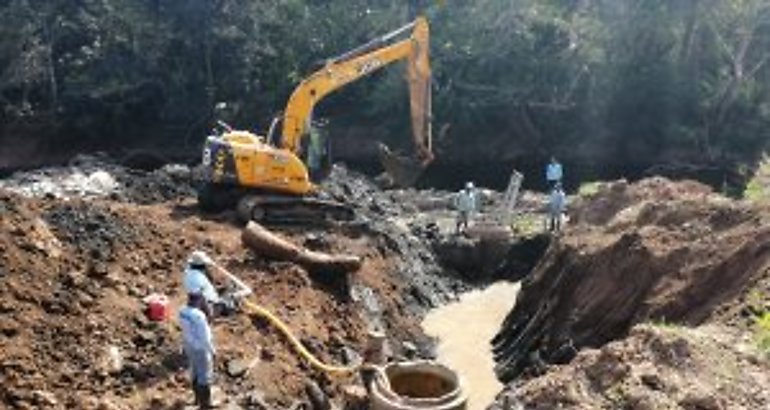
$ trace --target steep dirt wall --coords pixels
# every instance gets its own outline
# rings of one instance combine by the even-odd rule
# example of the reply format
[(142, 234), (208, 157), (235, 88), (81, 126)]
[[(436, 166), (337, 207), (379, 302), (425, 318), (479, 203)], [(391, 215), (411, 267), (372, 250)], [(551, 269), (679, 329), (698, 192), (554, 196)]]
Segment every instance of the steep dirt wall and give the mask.
[(675, 183), (656, 177), (631, 185), (622, 182), (605, 185), (592, 197), (578, 200), (572, 213), (572, 226), (553, 243), (531, 276), (526, 279), (517, 302), (494, 341), (498, 377), (505, 381), (511, 380), (529, 367), (547, 362), (564, 362), (572, 358), (577, 349), (587, 346), (598, 346), (625, 335), (634, 324), (650, 320), (694, 325), (702, 323), (761, 278), (770, 274), (770, 227), (765, 225), (762, 210), (709, 193), (708, 187), (693, 182)]

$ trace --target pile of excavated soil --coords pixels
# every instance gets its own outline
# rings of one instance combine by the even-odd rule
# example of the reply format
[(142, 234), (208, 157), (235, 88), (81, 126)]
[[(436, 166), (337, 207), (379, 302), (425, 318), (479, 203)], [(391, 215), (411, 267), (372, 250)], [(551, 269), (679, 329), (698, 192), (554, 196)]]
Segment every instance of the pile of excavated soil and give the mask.
[(688, 180), (675, 182), (659, 177), (653, 177), (630, 184), (624, 180), (602, 183), (598, 183), (597, 192), (584, 197), (577, 197), (574, 204), (570, 205), (570, 220), (572, 224), (604, 225), (608, 223), (621, 211), (634, 205), (649, 201), (656, 201), (663, 203), (685, 199), (697, 199), (711, 195), (712, 191), (710, 187), (695, 181)]
[(153, 171), (144, 171), (127, 168), (105, 155), (79, 155), (70, 160), (67, 166), (57, 166), (25, 171), (16, 172), (8, 178), (0, 181), (0, 187), (26, 196), (64, 198), (110, 198), (124, 202), (143, 204), (159, 203), (176, 199), (183, 199), (194, 195), (192, 180), (192, 170), (184, 165), (170, 164)]
[(691, 182), (675, 182), (657, 178), (632, 184), (621, 182), (606, 184), (593, 196), (576, 201), (572, 213), (571, 226), (553, 242), (540, 262), (524, 281), (517, 302), (494, 341), (498, 377), (507, 382), (528, 370), (536, 369), (546, 363), (568, 362), (579, 348), (599, 346), (625, 336), (634, 324), (650, 321), (698, 325), (710, 320), (731, 321), (745, 311), (741, 305), (758, 283), (766, 283), (770, 273), (770, 226), (765, 223), (764, 211), (747, 203), (736, 202), (712, 193), (705, 186)]
[[(374, 321), (384, 325), (396, 354), (404, 340), (429, 350), (413, 314), (450, 297), (453, 290), (433, 275), (439, 273), (424, 248), (415, 246), (412, 234), (390, 227), (377, 209), (368, 213), (370, 221), (362, 227), (286, 228), (282, 234), (300, 243), (330, 252), (341, 251), (363, 257), (363, 268), (350, 278), (353, 296), (339, 286), (340, 279), (311, 273), (291, 263), (268, 261), (241, 246), (239, 229), (232, 214), (200, 215), (191, 199), (148, 205), (108, 200), (29, 198), (0, 189), (0, 350), (0, 403), (10, 408), (181, 408), (191, 400), (175, 314), (185, 299), (180, 285), (183, 262), (193, 249), (205, 250), (254, 289), (254, 301), (268, 308), (289, 325), (305, 344), (324, 361), (338, 363), (354, 360), (365, 344), (367, 331)], [(238, 314), (215, 322), (217, 384), (233, 408), (263, 408), (264, 398), (270, 406), (289, 407), (296, 400), (306, 400), (305, 385), (312, 380), (337, 403), (344, 380), (331, 379), (309, 368), (289, 349), (282, 336), (269, 325)], [(143, 298), (158, 291), (172, 300), (172, 320), (163, 323), (149, 322), (143, 314)], [(362, 208), (379, 205), (399, 213), (399, 208), (387, 202), (381, 203), (354, 187), (342, 196), (359, 198)], [(241, 376), (238, 365), (256, 360), (255, 367)], [(360, 184), (352, 177), (345, 177), (346, 186)]]
[(636, 409), (640, 410), (675, 409), (695, 410), (739, 409), (746, 410), (770, 408), (770, 364), (757, 353), (751, 341), (737, 336), (731, 330), (716, 326), (707, 326), (693, 329), (668, 325), (637, 325), (624, 340), (612, 342), (598, 349), (583, 349), (569, 366), (554, 366), (543, 376), (529, 380), (520, 380), (509, 385), (490, 409), (522, 408), (529, 409)]
[(323, 193), (338, 201), (348, 204), (354, 208), (358, 216), (358, 221), (367, 233), (379, 239), (383, 247), (398, 255), (394, 272), (400, 279), (408, 285), (403, 297), (412, 314), (421, 315), (429, 308), (435, 307), (454, 299), (457, 293), (467, 288), (459, 278), (445, 275), (429, 242), (422, 238), (419, 231), (409, 225), (418, 212), (416, 204), (421, 197), (416, 195), (412, 201), (398, 191), (381, 191), (371, 180), (336, 164), (323, 184)]

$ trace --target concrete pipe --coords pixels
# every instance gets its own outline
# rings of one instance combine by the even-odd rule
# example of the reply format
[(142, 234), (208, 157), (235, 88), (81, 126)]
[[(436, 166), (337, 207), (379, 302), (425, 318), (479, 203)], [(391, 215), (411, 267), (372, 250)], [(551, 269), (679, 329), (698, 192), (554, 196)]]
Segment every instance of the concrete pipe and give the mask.
[(373, 410), (465, 410), (467, 398), (463, 390), (460, 377), (452, 370), (440, 364), (429, 361), (417, 361), (387, 364), (371, 384), (371, 402)]

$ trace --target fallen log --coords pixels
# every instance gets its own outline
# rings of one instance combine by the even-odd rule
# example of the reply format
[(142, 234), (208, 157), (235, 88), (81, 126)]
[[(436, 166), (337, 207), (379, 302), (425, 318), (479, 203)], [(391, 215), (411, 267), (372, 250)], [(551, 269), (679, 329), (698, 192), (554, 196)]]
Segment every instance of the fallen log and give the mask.
[(294, 262), (311, 271), (320, 271), (332, 273), (347, 273), (359, 270), (362, 262), (359, 256), (343, 254), (330, 254), (313, 251), (297, 245), (286, 239), (270, 231), (254, 221), (250, 221), (242, 232), (241, 241), (248, 247), (263, 256), (274, 259)]

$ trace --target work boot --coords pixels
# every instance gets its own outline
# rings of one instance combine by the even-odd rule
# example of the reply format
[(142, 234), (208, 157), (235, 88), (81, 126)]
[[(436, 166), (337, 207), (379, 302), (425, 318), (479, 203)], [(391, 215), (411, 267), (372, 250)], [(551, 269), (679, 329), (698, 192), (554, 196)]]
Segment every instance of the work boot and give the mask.
[(203, 385), (199, 387), (201, 394), (201, 401), (199, 404), (199, 409), (213, 409), (219, 407), (219, 403), (214, 400), (212, 396), (212, 391), (210, 385)]
[(201, 386), (195, 383), (193, 383), (192, 388), (193, 388), (194, 396), (194, 405), (203, 408), (203, 393), (202, 388), (206, 386)]

